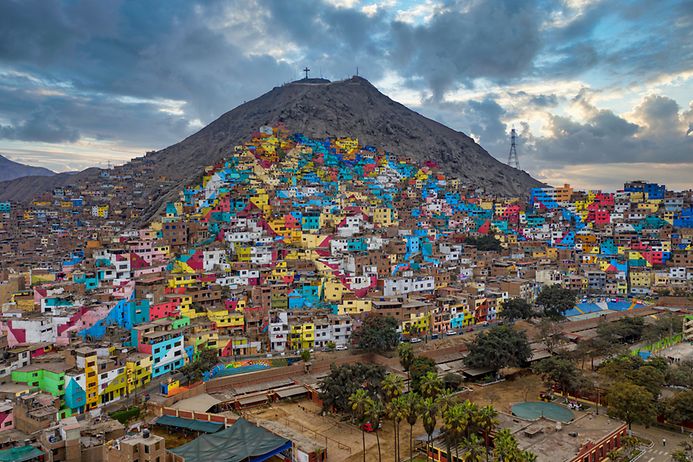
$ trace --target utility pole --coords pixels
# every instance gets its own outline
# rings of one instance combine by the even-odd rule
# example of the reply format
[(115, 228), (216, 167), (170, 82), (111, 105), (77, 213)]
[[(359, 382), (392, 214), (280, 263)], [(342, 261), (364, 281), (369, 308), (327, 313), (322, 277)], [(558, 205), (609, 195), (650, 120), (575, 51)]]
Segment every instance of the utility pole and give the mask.
[(518, 156), (516, 148), (516, 132), (515, 128), (512, 128), (511, 133), (511, 144), (507, 164), (519, 170), (520, 168)]

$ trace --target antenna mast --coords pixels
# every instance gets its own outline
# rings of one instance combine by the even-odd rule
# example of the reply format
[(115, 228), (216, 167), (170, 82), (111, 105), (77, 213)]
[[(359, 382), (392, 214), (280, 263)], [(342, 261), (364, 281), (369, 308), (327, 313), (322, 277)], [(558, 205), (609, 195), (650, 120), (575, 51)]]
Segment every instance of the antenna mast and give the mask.
[(507, 164), (510, 166), (520, 170), (519, 160), (516, 148), (516, 132), (515, 128), (512, 128), (511, 133), (511, 144)]

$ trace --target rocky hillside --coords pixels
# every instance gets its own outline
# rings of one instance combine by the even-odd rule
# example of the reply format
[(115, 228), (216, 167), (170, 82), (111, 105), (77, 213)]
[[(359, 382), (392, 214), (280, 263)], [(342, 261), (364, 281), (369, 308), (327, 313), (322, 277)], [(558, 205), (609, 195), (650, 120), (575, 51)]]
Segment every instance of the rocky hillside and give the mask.
[(41, 167), (36, 167), (27, 165), (13, 161), (1, 155), (0, 156), (0, 181), (7, 181), (29, 176), (38, 176), (43, 177), (55, 175), (54, 171)]
[[(498, 161), (468, 136), (425, 117), (390, 99), (363, 78), (355, 77), (335, 83), (320, 79), (300, 80), (274, 89), (256, 99), (243, 104), (224, 114), (204, 128), (175, 145), (147, 155), (147, 163), (155, 163), (158, 172), (182, 185), (199, 175), (201, 167), (209, 165), (226, 156), (233, 146), (245, 140), (262, 125), (274, 125), (281, 122), (291, 131), (300, 132), (312, 137), (341, 136), (357, 137), (362, 144), (370, 144), (418, 161), (432, 160), (438, 163), (450, 174), (464, 179), (467, 183), (501, 195), (525, 194), (531, 187), (542, 185), (526, 173), (510, 167)], [(75, 175), (54, 177), (41, 188), (37, 180), (28, 178), (0, 184), (0, 199), (27, 200), (26, 195), (74, 181), (88, 181), (99, 175), (92, 170)], [(144, 215), (149, 218), (160, 208), (164, 198), (157, 185), (150, 185), (151, 204)]]

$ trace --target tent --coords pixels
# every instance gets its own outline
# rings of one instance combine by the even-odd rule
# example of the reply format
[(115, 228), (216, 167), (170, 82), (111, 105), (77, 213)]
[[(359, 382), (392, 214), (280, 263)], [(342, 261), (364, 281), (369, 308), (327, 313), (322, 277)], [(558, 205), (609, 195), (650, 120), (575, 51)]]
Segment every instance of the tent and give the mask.
[(191, 419), (187, 419), (168, 415), (163, 415), (154, 422), (158, 425), (180, 428), (195, 431), (209, 433), (215, 433), (224, 427), (224, 423), (203, 421)]
[(291, 441), (276, 435), (243, 419), (239, 419), (234, 425), (222, 431), (212, 434), (202, 435), (189, 443), (169, 451), (178, 457), (182, 457), (187, 462), (262, 462), (283, 451), (292, 448)]

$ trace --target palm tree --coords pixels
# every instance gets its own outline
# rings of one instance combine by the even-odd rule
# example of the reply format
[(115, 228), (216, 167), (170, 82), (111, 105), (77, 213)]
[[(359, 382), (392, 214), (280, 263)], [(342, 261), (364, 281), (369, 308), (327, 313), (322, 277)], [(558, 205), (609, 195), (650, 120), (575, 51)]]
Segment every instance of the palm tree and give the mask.
[(421, 393), (424, 398), (434, 398), (438, 396), (443, 388), (443, 383), (439, 376), (434, 372), (428, 372), (421, 378), (419, 384), (419, 388)]
[(407, 372), (408, 384), (408, 389), (410, 389), (410, 377), (409, 370), (414, 361), (415, 357), (411, 344), (405, 343), (401, 343), (398, 347), (398, 354), (400, 362), (403, 368)]
[(463, 410), (467, 417), (467, 425), (466, 430), (464, 436), (468, 438), (472, 431), (476, 431), (476, 429), (480, 428), (478, 423), (479, 415), (479, 410), (478, 405), (474, 403), (469, 400), (465, 400), (461, 405)]
[(435, 400), (439, 408), (441, 414), (447, 411), (448, 407), (449, 408), (457, 402), (457, 398), (447, 389), (443, 389), (438, 395)]
[(378, 450), (378, 458), (379, 462), (382, 462), (380, 442), (379, 437), (380, 422), (382, 417), (384, 413), (384, 409), (382, 404), (380, 400), (375, 400), (369, 397), (366, 402), (365, 416), (366, 420), (370, 422), (373, 426), (376, 437)]
[(444, 424), (442, 428), (447, 447), (447, 460), (451, 462), (452, 458), (451, 446), (456, 448), (456, 456), (459, 460), (458, 446), (468, 431), (471, 416), (463, 404), (455, 404), (448, 408), (443, 415)]
[(357, 389), (349, 398), (349, 405), (352, 413), (352, 417), (357, 421), (360, 427), (362, 433), (363, 461), (365, 462), (366, 458), (365, 439), (365, 431), (363, 425), (365, 423), (367, 410), (369, 405), (370, 398), (365, 389)]
[(463, 444), (465, 448), (463, 455), (465, 462), (482, 462), (484, 458), (486, 451), (482, 444), (481, 440), (476, 434), (472, 434), (463, 440)]
[(438, 402), (429, 397), (423, 400), (421, 408), (423, 424), (425, 430), (427, 434), (427, 446), (426, 450), (427, 454), (427, 460), (428, 460), (432, 442), (432, 436), (435, 430), (437, 422)]
[(390, 402), (394, 399), (401, 395), (404, 388), (404, 381), (403, 377), (397, 374), (392, 373), (388, 373), (380, 384), (381, 392), (386, 404)]
[(409, 459), (411, 460), (413, 456), (413, 427), (416, 423), (421, 412), (421, 397), (415, 392), (411, 392), (404, 396), (406, 400), (405, 414), (405, 418), (410, 427), (409, 449)]
[(537, 455), (528, 450), (525, 450), (520, 452), (519, 457), (519, 462), (536, 462), (537, 460)]
[(512, 453), (517, 447), (517, 442), (514, 436), (509, 429), (505, 428), (499, 430), (494, 437), (494, 448), (493, 452), (495, 460), (508, 462)]
[(399, 441), (400, 431), (400, 423), (405, 416), (406, 402), (406, 398), (403, 396), (398, 396), (388, 403), (386, 410), (388, 417), (393, 421), (395, 446), (395, 461), (399, 462), (400, 458), (400, 446)]
[(480, 409), (477, 415), (477, 424), (483, 432), (484, 438), (484, 443), (487, 454), (487, 461), (488, 459), (488, 455), (490, 439), (490, 434), (496, 427), (499, 423), (497, 417), (498, 413), (492, 406), (488, 405)]

